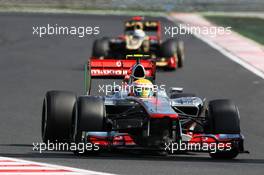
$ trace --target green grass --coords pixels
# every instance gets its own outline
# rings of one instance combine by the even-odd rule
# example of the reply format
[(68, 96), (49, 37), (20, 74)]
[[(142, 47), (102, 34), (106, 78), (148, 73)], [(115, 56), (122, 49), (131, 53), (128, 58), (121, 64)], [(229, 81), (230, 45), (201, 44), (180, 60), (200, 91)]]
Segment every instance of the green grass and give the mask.
[(264, 19), (251, 17), (236, 17), (226, 16), (208, 15), (204, 15), (205, 18), (214, 23), (218, 25), (224, 26), (226, 27), (231, 26), (233, 30), (239, 33), (244, 36), (256, 41), (257, 42), (263, 45), (264, 45)]

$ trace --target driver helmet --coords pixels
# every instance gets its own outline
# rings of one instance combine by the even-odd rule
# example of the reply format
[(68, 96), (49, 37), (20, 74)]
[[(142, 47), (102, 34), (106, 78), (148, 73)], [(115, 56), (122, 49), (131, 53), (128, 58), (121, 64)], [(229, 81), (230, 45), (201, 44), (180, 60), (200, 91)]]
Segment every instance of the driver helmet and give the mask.
[(153, 88), (154, 87), (151, 81), (150, 81), (146, 79), (139, 79), (133, 82), (133, 93), (135, 97), (144, 98), (149, 98), (153, 96), (154, 95)]
[(143, 40), (144, 39), (146, 35), (144, 31), (140, 29), (137, 29), (133, 31), (132, 35), (134, 39)]

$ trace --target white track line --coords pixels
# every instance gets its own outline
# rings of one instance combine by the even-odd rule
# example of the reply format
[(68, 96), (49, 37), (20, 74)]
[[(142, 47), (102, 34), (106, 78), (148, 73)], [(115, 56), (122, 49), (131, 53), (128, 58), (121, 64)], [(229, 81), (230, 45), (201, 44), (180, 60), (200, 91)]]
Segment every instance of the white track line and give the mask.
[[(48, 175), (52, 174), (61, 175), (113, 175), (113, 174), (88, 170), (63, 166), (45, 163), (42, 163), (13, 158), (4, 157), (0, 157), (0, 175), (34, 175)], [(52, 172), (52, 170), (58, 170), (58, 172)], [(25, 165), (25, 167), (22, 166)], [(32, 172), (29, 171), (32, 170)]]
[[(219, 44), (213, 42), (213, 41), (208, 38), (206, 38), (199, 34), (193, 33), (193, 35), (197, 38), (201, 40), (210, 46), (215, 49), (228, 58), (237, 63), (240, 65), (263, 79), (264, 79), (264, 72), (263, 72), (255, 67), (254, 65), (248, 63), (237, 56), (235, 54), (231, 53), (222, 47), (218, 45)], [(166, 16), (167, 19), (175, 23), (176, 19), (171, 16)]]

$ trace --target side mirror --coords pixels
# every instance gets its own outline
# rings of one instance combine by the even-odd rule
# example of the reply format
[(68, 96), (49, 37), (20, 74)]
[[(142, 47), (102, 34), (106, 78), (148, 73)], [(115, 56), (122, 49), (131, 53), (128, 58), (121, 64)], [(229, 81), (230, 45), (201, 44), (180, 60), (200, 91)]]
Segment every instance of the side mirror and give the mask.
[(181, 87), (171, 87), (170, 89), (170, 93), (176, 92), (181, 93), (183, 92), (183, 88)]

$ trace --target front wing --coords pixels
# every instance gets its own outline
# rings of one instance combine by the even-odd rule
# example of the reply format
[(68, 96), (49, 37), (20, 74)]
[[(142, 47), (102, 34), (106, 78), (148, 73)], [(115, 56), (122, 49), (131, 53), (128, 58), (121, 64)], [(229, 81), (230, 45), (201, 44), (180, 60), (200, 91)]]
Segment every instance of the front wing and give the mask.
[[(191, 138), (187, 140), (182, 139), (178, 144), (180, 143), (183, 145), (191, 145), (181, 149), (179, 146), (177, 150), (173, 144), (173, 143), (166, 144), (162, 147), (157, 150), (161, 151), (165, 151), (174, 153), (187, 152), (211, 152), (212, 146), (221, 144), (222, 149), (231, 149), (235, 148), (241, 153), (248, 153), (244, 149), (244, 139), (243, 135), (239, 134), (190, 134), (192, 135), (187, 136)], [(99, 145), (100, 148), (121, 148), (136, 149), (140, 148), (135, 142), (132, 136), (126, 133), (120, 133), (112, 131), (113, 132), (85, 132), (85, 142), (87, 142)], [(208, 149), (203, 149), (207, 144)]]

